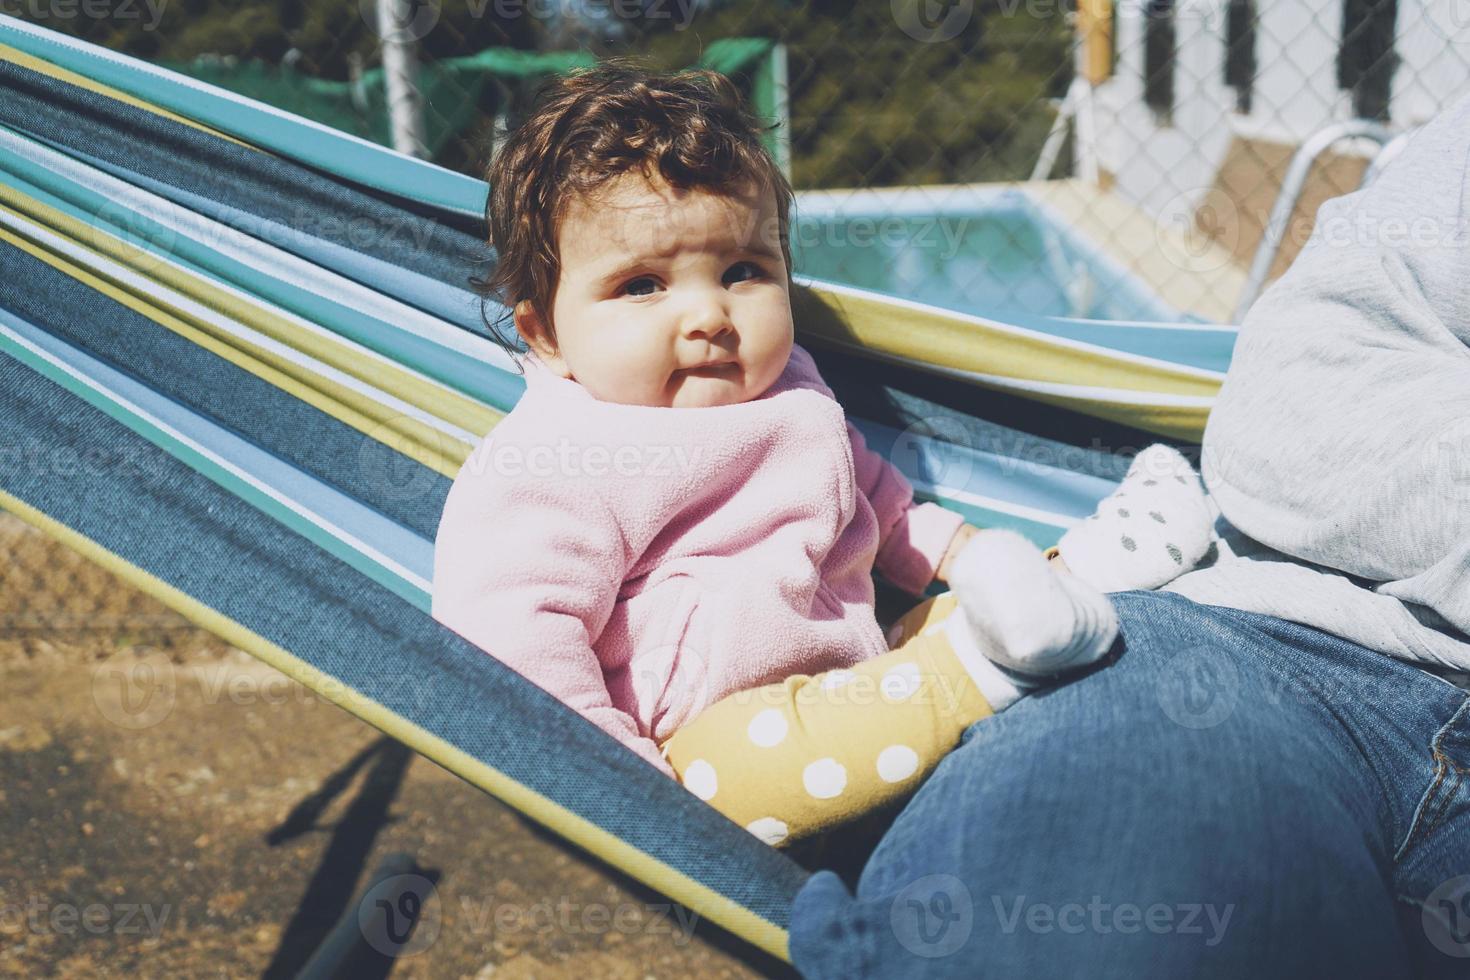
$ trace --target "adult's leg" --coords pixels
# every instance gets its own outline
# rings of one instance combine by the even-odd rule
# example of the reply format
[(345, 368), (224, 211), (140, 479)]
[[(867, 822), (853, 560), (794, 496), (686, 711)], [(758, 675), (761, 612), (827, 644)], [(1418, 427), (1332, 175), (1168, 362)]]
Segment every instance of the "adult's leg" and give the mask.
[[(791, 953), (808, 976), (1190, 976), (1194, 977), (1409, 976), (1412, 955), (1396, 916), (1395, 855), (1410, 832), (1431, 776), (1429, 745), (1464, 703), (1465, 694), (1421, 671), (1308, 628), (1265, 617), (1199, 605), (1169, 593), (1126, 593), (1116, 597), (1125, 648), (1117, 662), (975, 726), (895, 822), (867, 866), (853, 896), (833, 874), (817, 874), (799, 896), (793, 914)], [(1440, 852), (1470, 854), (1468, 840), (1438, 842)]]
[(1470, 975), (1470, 698), (1466, 699), (1458, 713), (1437, 732), (1429, 747), (1430, 764), (1406, 782), (1405, 790), (1428, 783), (1415, 809), (1411, 830), (1395, 852), (1394, 886), (1404, 934), (1408, 939), (1417, 977), (1439, 980), (1461, 980)]

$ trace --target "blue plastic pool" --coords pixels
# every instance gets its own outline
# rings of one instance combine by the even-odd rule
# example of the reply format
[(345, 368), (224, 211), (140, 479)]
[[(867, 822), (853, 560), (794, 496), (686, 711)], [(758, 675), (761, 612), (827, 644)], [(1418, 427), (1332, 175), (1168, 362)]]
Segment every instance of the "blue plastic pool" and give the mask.
[(798, 274), (866, 288), (974, 315), (1001, 317), (1021, 315), (1131, 321), (1177, 321), (1194, 320), (1155, 295), (1148, 286), (1020, 190), (1006, 187), (906, 189), (900, 192), (815, 192), (800, 194), (792, 231), (794, 268)]

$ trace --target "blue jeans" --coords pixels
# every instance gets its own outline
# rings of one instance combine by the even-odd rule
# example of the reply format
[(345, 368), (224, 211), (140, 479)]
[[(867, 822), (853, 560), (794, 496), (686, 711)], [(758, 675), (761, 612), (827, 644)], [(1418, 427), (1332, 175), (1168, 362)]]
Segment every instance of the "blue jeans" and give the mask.
[(1114, 597), (1123, 627), (1118, 660), (974, 726), (902, 812), (863, 870), (855, 895), (831, 872), (815, 874), (797, 897), (790, 946), (796, 966), (809, 977), (1150, 977), (1470, 977), (1470, 694), (1426, 672), (1313, 629), (1265, 616), (1201, 605), (1168, 593), (1123, 593)]

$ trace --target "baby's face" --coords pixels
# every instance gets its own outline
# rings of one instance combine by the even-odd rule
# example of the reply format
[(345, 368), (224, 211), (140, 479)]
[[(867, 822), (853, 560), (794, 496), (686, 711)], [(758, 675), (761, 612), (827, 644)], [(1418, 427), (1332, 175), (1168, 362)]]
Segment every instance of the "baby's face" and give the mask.
[(559, 227), (560, 277), (552, 307), (556, 348), (534, 339), (540, 331), (521, 329), (544, 362), (556, 373), (579, 382), (597, 399), (617, 403), (669, 407), (704, 407), (744, 402), (760, 396), (780, 375), (790, 355), (794, 335), (786, 266), (782, 256), (774, 194), (748, 189), (728, 196), (674, 189), (661, 180), (630, 172), (606, 184), (591, 199), (573, 199)]

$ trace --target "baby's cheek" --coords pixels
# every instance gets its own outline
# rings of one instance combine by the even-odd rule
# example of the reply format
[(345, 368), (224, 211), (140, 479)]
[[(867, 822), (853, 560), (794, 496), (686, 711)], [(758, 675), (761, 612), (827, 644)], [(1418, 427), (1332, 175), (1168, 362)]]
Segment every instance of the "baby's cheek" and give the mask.
[(792, 352), (794, 344), (794, 329), (790, 318), (788, 309), (774, 319), (767, 341), (769, 347), (768, 366), (772, 373), (769, 380), (773, 382), (784, 368)]
[(646, 391), (662, 390), (672, 369), (670, 365), (670, 351), (651, 341), (648, 330), (609, 329), (599, 338), (596, 353), (598, 370), (604, 375), (605, 383), (630, 391)]

